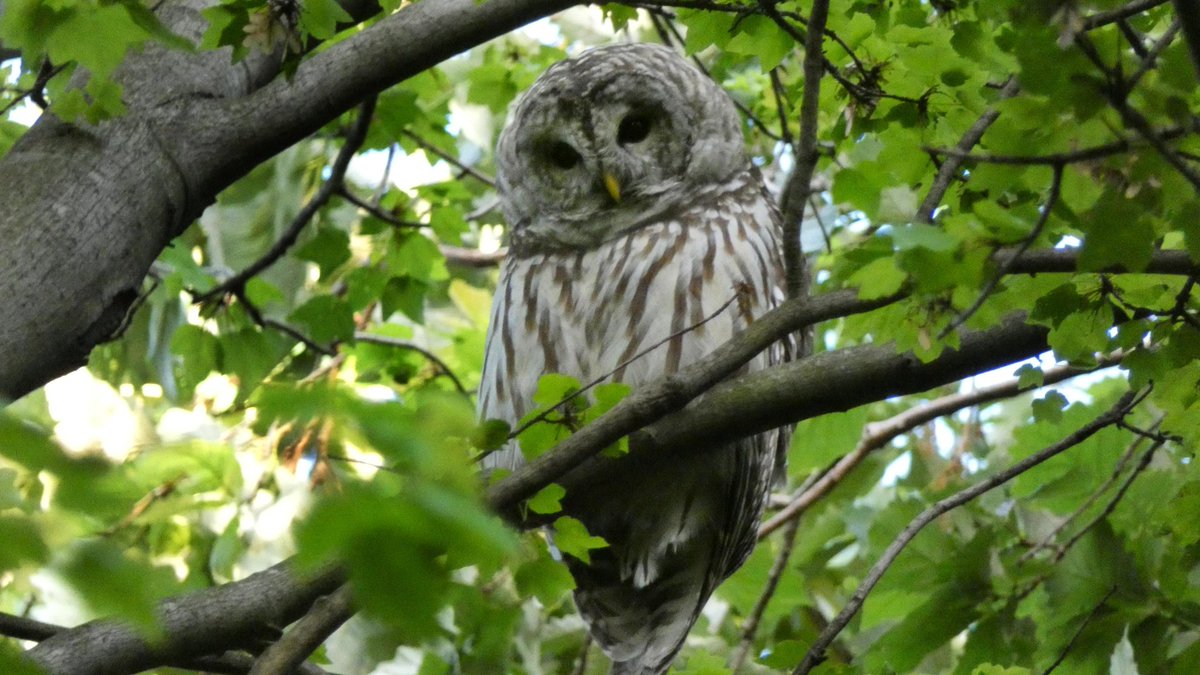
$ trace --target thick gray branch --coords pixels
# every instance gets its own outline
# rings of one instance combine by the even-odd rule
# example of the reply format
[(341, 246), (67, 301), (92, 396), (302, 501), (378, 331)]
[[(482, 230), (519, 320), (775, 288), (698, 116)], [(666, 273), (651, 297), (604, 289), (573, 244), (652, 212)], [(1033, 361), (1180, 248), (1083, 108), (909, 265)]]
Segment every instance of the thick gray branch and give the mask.
[[(232, 65), (226, 51), (189, 54), (152, 47), (129, 56), (118, 75), (129, 112), (99, 125), (68, 125), (46, 114), (0, 161), (0, 185), (7, 206), (0, 214), (0, 374), (0, 399), (13, 399), (82, 364), (93, 347), (111, 336), (138, 292), (147, 269), (168, 242), (213, 202), (219, 191), (274, 154), (300, 140), (369, 95), (412, 76), (461, 51), (575, 3), (567, 0), (422, 0), (304, 62), (293, 80), (276, 79), (279, 58), (260, 55)], [(157, 11), (164, 24), (180, 35), (197, 40), (206, 26), (199, 12), (209, 0), (169, 0)]]
[(344, 580), (341, 570), (331, 569), (301, 581), (284, 562), (240, 581), (164, 602), (159, 610), (165, 637), (161, 643), (149, 644), (129, 627), (110, 620), (96, 621), (53, 635), (26, 653), (50, 674), (77, 675), (106, 675), (138, 672), (164, 664), (185, 662), (211, 654), (219, 654), (233, 647), (249, 646), (274, 637), (274, 633), (304, 614), (319, 597), (334, 592)]

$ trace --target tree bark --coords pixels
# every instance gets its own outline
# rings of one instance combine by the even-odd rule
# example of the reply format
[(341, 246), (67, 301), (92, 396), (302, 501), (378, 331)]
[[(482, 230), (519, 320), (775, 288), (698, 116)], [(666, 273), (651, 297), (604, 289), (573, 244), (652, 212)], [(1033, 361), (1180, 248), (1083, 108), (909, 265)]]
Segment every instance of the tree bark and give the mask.
[[(0, 213), (0, 386), (0, 399), (14, 399), (84, 363), (93, 346), (110, 337), (139, 293), (144, 275), (157, 255), (214, 200), (218, 192), (282, 149), (294, 144), (368, 96), (416, 74), (457, 53), (573, 4), (573, 0), (422, 0), (303, 62), (291, 82), (277, 77), (279, 59), (263, 54), (232, 64), (227, 50), (189, 54), (153, 46), (128, 57), (116, 77), (123, 87), (128, 113), (96, 125), (65, 123), (47, 114), (0, 160), (0, 191), (8, 207)], [(182, 36), (198, 40), (206, 25), (199, 11), (210, 3), (203, 0), (172, 0), (157, 11), (164, 24)]]
[(339, 569), (331, 568), (311, 576), (297, 576), (286, 561), (235, 583), (209, 589), (164, 602), (160, 610), (164, 639), (151, 643), (127, 626), (111, 620), (95, 621), (48, 638), (27, 652), (28, 657), (51, 674), (76, 675), (112, 675), (138, 672), (168, 663), (178, 663), (235, 648), (248, 648), (277, 637), (274, 633), (298, 618), (320, 597), (335, 591), (346, 580)]

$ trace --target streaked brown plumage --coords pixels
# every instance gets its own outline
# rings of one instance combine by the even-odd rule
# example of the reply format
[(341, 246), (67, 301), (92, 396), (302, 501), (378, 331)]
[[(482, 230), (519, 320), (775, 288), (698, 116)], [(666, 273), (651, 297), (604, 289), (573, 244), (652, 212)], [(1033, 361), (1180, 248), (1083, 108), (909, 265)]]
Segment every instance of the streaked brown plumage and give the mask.
[[(516, 106), (497, 148), (503, 206), (512, 231), (512, 251), (503, 264), (491, 318), (479, 404), (481, 417), (516, 422), (531, 410), (539, 376), (556, 371), (586, 381), (604, 375), (637, 388), (700, 358), (783, 300), (779, 215), (745, 154), (738, 116), (730, 100), (716, 85), (669, 49), (647, 45), (623, 45), (593, 50), (549, 69)], [(578, 583), (576, 601), (593, 634), (620, 673), (658, 673), (666, 670), (714, 587), (740, 566), (750, 551), (777, 456), (787, 435), (772, 431), (715, 452), (657, 457), (628, 456), (600, 482), (571, 489), (565, 508), (611, 547), (593, 553), (592, 565), (567, 560)], [(489, 466), (514, 468), (524, 462), (518, 449), (509, 447), (489, 458)], [(786, 358), (782, 343), (747, 364), (748, 371), (766, 368)], [(666, 343), (624, 367), (620, 365), (642, 350), (673, 335)]]

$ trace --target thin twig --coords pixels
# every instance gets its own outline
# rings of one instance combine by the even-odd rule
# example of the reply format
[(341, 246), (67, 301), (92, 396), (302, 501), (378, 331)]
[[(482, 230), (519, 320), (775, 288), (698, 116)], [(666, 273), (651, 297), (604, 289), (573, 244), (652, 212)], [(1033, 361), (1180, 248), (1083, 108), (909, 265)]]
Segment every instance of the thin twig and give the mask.
[(448, 263), (477, 268), (495, 267), (507, 256), (507, 248), (503, 247), (495, 251), (487, 252), (469, 248), (446, 245), (438, 245), (439, 250)]
[(1043, 673), (1043, 675), (1050, 675), (1066, 658), (1072, 648), (1087, 626), (1098, 614), (1101, 609), (1115, 592), (1116, 588), (1114, 585), (1084, 619), (1056, 659)]
[(278, 640), (266, 648), (255, 661), (248, 675), (290, 675), (338, 628), (354, 614), (353, 598), (350, 587), (347, 583), (329, 595), (317, 599), (307, 613), (301, 618)]
[(231, 291), (254, 323), (265, 328), (271, 328), (285, 334), (303, 344), (312, 351), (328, 356), (336, 356), (337, 352), (335, 348), (330, 346), (319, 343), (310, 338), (295, 328), (283, 322), (264, 316), (260, 309), (246, 297), (244, 290), (240, 288)]
[[(964, 160), (951, 153), (948, 159), (941, 165), (928, 193), (917, 211), (916, 221), (929, 224), (933, 222), (933, 214), (942, 200), (951, 183), (959, 173)], [(979, 142), (985, 132), (1000, 115), (1000, 110), (991, 105), (966, 132), (955, 147), (957, 153), (967, 154)], [(998, 93), (1001, 100), (1013, 97), (1019, 90), (1016, 77), (1011, 77)]]
[(192, 292), (194, 301), (200, 302), (230, 294), (238, 295), (248, 281), (277, 262), (296, 242), (300, 234), (316, 214), (338, 190), (343, 183), (349, 163), (364, 141), (374, 113), (376, 97), (372, 95), (361, 104), (358, 118), (347, 134), (345, 141), (330, 170), (330, 175), (315, 195), (303, 206), (281, 238), (276, 241), (269, 250), (247, 268), (208, 291), (202, 293)]
[(1075, 36), (1074, 43), (1080, 50), (1106, 77), (1107, 84), (1101, 88), (1101, 92), (1121, 116), (1125, 125), (1132, 128), (1174, 168), (1192, 184), (1196, 190), (1200, 192), (1200, 174), (1168, 146), (1163, 139), (1157, 136), (1149, 121), (1128, 103), (1129, 89), (1121, 78), (1121, 73), (1107, 65), (1086, 33), (1080, 33)]
[(814, 0), (805, 35), (805, 55), (803, 63), (804, 82), (799, 117), (799, 133), (795, 155), (795, 165), (782, 194), (781, 205), (783, 224), (783, 254), (786, 271), (786, 289), (788, 298), (803, 297), (807, 288), (807, 276), (800, 238), (800, 230), (804, 212), (811, 189), (811, 182), (819, 155), (817, 147), (820, 83), (825, 71), (823, 48), (824, 31), (829, 9), (829, 0)]
[(450, 153), (439, 148), (427, 140), (408, 130), (404, 130), (400, 133), (412, 140), (425, 150), (432, 153), (457, 168), (463, 173), (492, 188), (496, 188), (495, 180), (471, 166), (465, 164)]
[(465, 397), (470, 395), (463, 385), (461, 381), (445, 362), (432, 352), (413, 343), (407, 341), (380, 335), (377, 335), (362, 331), (356, 331), (353, 338), (358, 342), (373, 344), (407, 350), (416, 352), (435, 365), (440, 374), (450, 379), (457, 390)]
[[(1158, 57), (1166, 47), (1170, 45), (1178, 34), (1181, 27), (1179, 20), (1174, 20), (1161, 37), (1141, 56), (1142, 62), (1138, 69), (1126, 80), (1126, 87), (1127, 93), (1133, 90), (1142, 77), (1156, 66)], [(1123, 21), (1122, 25), (1126, 25)]]
[[(1101, 145), (1073, 151), (1040, 155), (1012, 155), (981, 153), (975, 153), (957, 148), (942, 148), (926, 146), (922, 150), (932, 154), (960, 158), (970, 162), (1012, 165), (1048, 165), (1069, 164), (1092, 161), (1119, 154), (1147, 144), (1142, 136), (1129, 139), (1124, 139)], [(1173, 140), (1187, 135), (1197, 130), (1197, 126), (1194, 122), (1185, 126), (1176, 126), (1154, 131), (1157, 138), (1165, 140)]]
[(982, 494), (1003, 484), (1066, 450), (1079, 444), (1102, 429), (1115, 424), (1130, 412), (1142, 399), (1137, 392), (1127, 392), (1110, 409), (1057, 443), (1044, 449), (968, 488), (937, 502), (913, 519), (887, 548), (860, 584), (846, 605), (817, 638), (795, 670), (793, 675), (804, 675), (823, 662), (825, 651), (863, 605), (867, 596), (902, 551), (923, 528), (941, 515), (970, 501)]
[(593, 641), (590, 633), (585, 635), (583, 644), (578, 658), (572, 672), (572, 675), (584, 675), (587, 671), (588, 657), (588, 653)]
[(741, 670), (752, 647), (759, 625), (766, 610), (778, 587), (794, 549), (799, 527), (799, 519), (794, 519), (789, 523), (782, 536), (781, 547), (770, 569), (766, 583), (755, 605), (747, 616), (743, 626), (741, 639), (730, 664), (735, 675)]
[[(647, 11), (652, 24), (664, 45), (670, 46), (675, 45), (681, 46), (685, 44), (685, 40), (668, 15)], [(733, 97), (732, 102), (742, 115), (751, 122), (758, 131), (772, 140), (779, 141), (783, 140), (780, 136), (771, 131), (765, 123), (755, 115), (751, 109)], [(708, 68), (698, 57), (693, 55), (690, 59), (698, 69), (715, 82), (717, 81)]]
[(1076, 376), (1116, 365), (1123, 354), (1117, 353), (1103, 358), (1096, 368), (1084, 369), (1068, 366), (1057, 366), (1044, 370), (1042, 384), (1032, 387), (1022, 387), (1018, 377), (971, 391), (951, 394), (907, 410), (888, 419), (867, 425), (854, 449), (837, 460), (821, 474), (817, 480), (799, 490), (779, 511), (760, 527), (758, 535), (760, 541), (788, 522), (797, 519), (815, 502), (826, 495), (872, 452), (882, 448), (899, 436), (921, 425), (967, 408), (1014, 396), (1033, 389), (1051, 385)]
[(1111, 514), (1123, 498), (1134, 481), (1148, 466), (1157, 450), (1167, 442), (1167, 438), (1159, 438), (1144, 453), (1137, 464), (1112, 498), (1101, 512), (1081, 528), (1057, 550), (1053, 558), (1054, 563), (1060, 562), (1067, 553), (1085, 534)]
[(1137, 436), (1117, 460), (1109, 477), (1095, 490), (1069, 515), (1056, 526), (1039, 542), (1033, 545), (1018, 558), (1018, 564), (1024, 564), (1036, 556), (1040, 551), (1051, 547), (1061, 532), (1091, 507), (1120, 477), (1129, 461), (1145, 441), (1145, 437)]
[(394, 227), (416, 229), (430, 226), (424, 223), (405, 221), (399, 219), (394, 215), (352, 193), (343, 183), (336, 190), (336, 194), (375, 217)]
[(1166, 4), (1169, 0), (1135, 0), (1124, 6), (1113, 10), (1095, 14), (1085, 18), (1083, 24), (1083, 30), (1091, 30), (1141, 13), (1160, 5)]
[(1057, 203), (1060, 194), (1063, 172), (1063, 164), (1054, 164), (1051, 184), (1046, 201), (1036, 222), (1029, 234), (1019, 245), (1014, 256), (1006, 260), (980, 291), (975, 301), (965, 310), (957, 315), (939, 334), (939, 339), (945, 338), (948, 334), (963, 324), (981, 308), (1004, 276), (1008, 275), (1015, 260), (1025, 253), (1041, 234), (1048, 220), (1050, 213)]

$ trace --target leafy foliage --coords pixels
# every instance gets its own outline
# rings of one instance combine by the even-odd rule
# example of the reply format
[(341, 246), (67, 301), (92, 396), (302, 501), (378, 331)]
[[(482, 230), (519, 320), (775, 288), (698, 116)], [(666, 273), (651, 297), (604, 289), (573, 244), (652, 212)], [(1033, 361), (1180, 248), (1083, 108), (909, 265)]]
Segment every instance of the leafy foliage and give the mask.
[[(863, 299), (908, 295), (879, 310), (818, 326), (820, 352), (884, 343), (928, 361), (957, 346), (957, 327), (984, 331), (1015, 311), (1047, 329), (1052, 356), (952, 385), (799, 422), (779, 498), (809, 497), (796, 530), (777, 528), (715, 596), (675, 672), (724, 673), (740, 651), (746, 673), (792, 669), (911, 520), (929, 506), (1053, 445), (1132, 389), (1149, 393), (1130, 417), (937, 519), (913, 537), (829, 649), (822, 673), (1200, 672), (1200, 480), (1192, 457), (1200, 436), (1199, 212), (1196, 162), (1197, 74), (1168, 2), (1109, 21), (1116, 0), (1073, 3), (843, 0), (831, 4), (817, 117), (823, 222), (813, 220), (816, 293), (854, 287)], [(114, 613), (156, 638), (155, 601), (245, 576), (294, 552), (304, 564), (344, 563), (368, 628), (333, 638), (327, 653), (356, 652), (358, 670), (410, 656), (421, 672), (569, 672), (585, 654), (589, 674), (606, 668), (574, 613), (563, 555), (585, 562), (604, 542), (562, 511), (563, 487), (546, 485), (523, 506), (555, 530), (515, 533), (490, 512), (479, 473), (477, 457), (514, 439), (528, 458), (538, 457), (624, 399), (628, 388), (608, 382), (567, 400), (583, 383), (557, 374), (542, 378), (533, 415), (517, 428), (475, 419), (467, 395), (478, 383), (494, 268), (478, 265), (505, 241), (490, 174), (494, 140), (509, 102), (553, 62), (617, 35), (675, 42), (730, 91), (746, 115), (746, 146), (771, 182), (782, 185), (797, 160), (793, 146), (804, 88), (802, 43), (811, 0), (771, 3), (682, 1), (570, 11), (543, 25), (472, 49), (382, 93), (348, 178), (305, 226), (296, 246), (243, 286), (200, 303), (195, 299), (266, 254), (318, 192), (359, 113), (354, 110), (249, 172), (164, 252), (123, 339), (95, 349), (88, 368), (8, 406), (0, 420), (0, 607), (62, 624)], [(235, 60), (283, 49), (289, 70), (323, 44), (354, 38), (349, 15), (332, 0), (306, 2), (294, 28), (262, 2), (231, 0), (205, 10), (211, 27), (197, 45), (171, 34), (141, 2), (8, 1), (0, 18), (0, 44), (21, 51), (20, 67), (0, 69), (0, 154), (25, 132), (19, 99), (43, 92), (53, 115), (96, 122), (123, 112), (118, 65), (131, 49), (226, 49)], [(904, 414), (1013, 377), (1024, 393), (972, 401), (907, 426)], [(1009, 261), (1025, 250), (1058, 256), (1067, 266), (1014, 268)], [(1053, 360), (1086, 369), (1119, 362), (1120, 368), (1062, 383)], [(0, 656), (5, 673), (27, 667), (7, 644)], [(1187, 270), (1161, 264), (1172, 253), (1188, 257)]]

